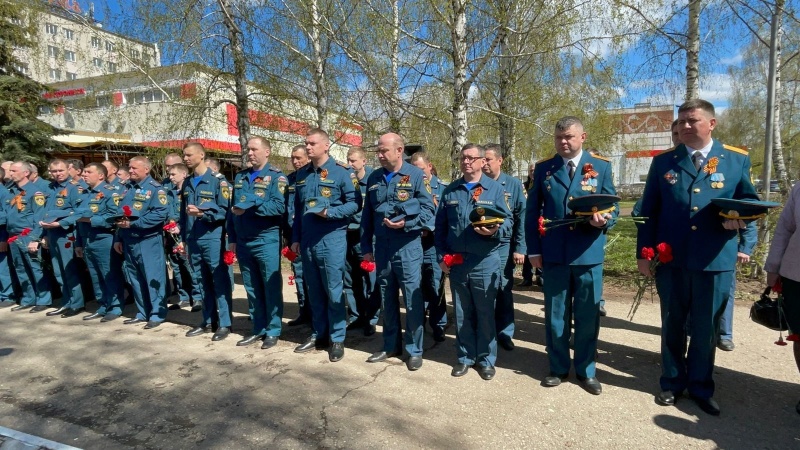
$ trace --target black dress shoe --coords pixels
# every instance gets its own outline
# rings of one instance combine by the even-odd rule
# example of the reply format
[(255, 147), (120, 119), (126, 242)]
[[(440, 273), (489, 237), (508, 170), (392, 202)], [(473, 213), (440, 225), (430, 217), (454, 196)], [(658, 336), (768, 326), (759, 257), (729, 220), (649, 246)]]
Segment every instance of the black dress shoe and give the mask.
[[(68, 309), (65, 307), (60, 307), (58, 309), (46, 312), (46, 316), (55, 316), (60, 315)], [(34, 313), (44, 311), (52, 307), (48, 305), (37, 305), (32, 308), (29, 312)]]
[(202, 310), (203, 309), (202, 302), (198, 301), (195, 301), (191, 308), (191, 312), (198, 312)]
[(185, 333), (186, 338), (187, 337), (193, 337), (201, 335), (207, 333), (209, 330), (207, 326), (198, 326)]
[(213, 335), (211, 340), (216, 342), (219, 341), (223, 340), (229, 336), (230, 332), (230, 328), (226, 327), (219, 327)]
[(518, 282), (517, 286), (522, 287), (529, 287), (533, 286), (533, 280), (524, 279), (519, 284)]
[(433, 338), (435, 342), (444, 342), (445, 340), (445, 331), (442, 329), (438, 328), (433, 330)]
[(60, 316), (63, 318), (67, 318), (75, 316), (85, 311), (84, 308), (74, 309), (69, 308)]
[(655, 396), (655, 402), (662, 406), (674, 406), (676, 402), (676, 397), (672, 391), (666, 390), (661, 392)]
[(717, 347), (721, 350), (729, 352), (734, 350), (735, 348), (735, 344), (729, 339), (722, 339), (717, 343)]
[(237, 346), (246, 346), (252, 344), (261, 340), (264, 339), (264, 335), (252, 335), (245, 338), (244, 338), (236, 343)]
[(116, 314), (106, 314), (101, 320), (101, 322), (109, 322), (118, 319), (120, 316)]
[(11, 308), (11, 311), (17, 311), (29, 309), (34, 307), (34, 305), (18, 305), (16, 306)]
[(128, 325), (137, 324), (147, 322), (143, 319), (135, 318), (131, 319), (128, 319), (123, 322), (123, 324)]
[(144, 329), (152, 329), (157, 327), (161, 325), (164, 322), (158, 321), (148, 321), (146, 325), (145, 324)]
[(343, 342), (334, 342), (331, 346), (329, 354), (329, 359), (331, 362), (335, 362), (339, 361), (343, 358), (344, 354), (344, 346)]
[(457, 363), (453, 368), (451, 372), (451, 376), (456, 377), (461, 377), (465, 375), (469, 371), (470, 367), (471, 366), (465, 365), (467, 364)]
[(499, 346), (508, 351), (513, 351), (515, 347), (514, 341), (509, 338), (506, 338), (502, 339), (498, 339)]
[(546, 376), (542, 382), (542, 385), (546, 387), (554, 387), (559, 386), (562, 382), (568, 378), (568, 375), (564, 374), (551, 374)]
[(356, 319), (352, 321), (347, 325), (346, 330), (349, 331), (363, 328), (366, 322), (360, 319)]
[(312, 350), (316, 348), (316, 340), (317, 342), (316, 336), (311, 335), (303, 344), (298, 345), (294, 350), (295, 353), (304, 353)]
[(266, 336), (263, 343), (260, 349), (268, 349), (273, 347), (277, 345), (279, 338), (278, 336)]
[(584, 389), (588, 392), (594, 395), (600, 395), (602, 392), (602, 385), (596, 377), (580, 377), (579, 375), (578, 379)]
[(496, 371), (494, 367), (490, 366), (481, 366), (478, 370), (480, 377), (484, 380), (488, 381), (493, 379), (496, 373)]
[(418, 370), (422, 367), (423, 363), (423, 359), (422, 356), (410, 356), (406, 362), (407, 367), (409, 371), (414, 371)]
[(101, 314), (97, 313), (94, 313), (83, 317), (82, 319), (87, 321), (90, 320), (99, 319), (105, 317)]
[(372, 354), (365, 362), (372, 363), (381, 362), (391, 357), (395, 357), (401, 354), (398, 352), (390, 352), (380, 351)]
[(607, 316), (607, 312), (602, 304), (601, 306), (600, 304), (599, 309), (599, 313), (601, 317), (603, 317)]
[(366, 324), (368, 325), (365, 325), (363, 330), (364, 336), (371, 336), (375, 334), (376, 332), (376, 326), (371, 324)]
[(301, 315), (296, 318), (292, 320), (291, 320), (286, 324), (291, 327), (292, 327), (301, 325), (311, 323), (311, 318), (307, 316), (303, 315)]
[(712, 398), (702, 398), (695, 396), (691, 396), (700, 409), (710, 415), (715, 416), (719, 416), (721, 411), (719, 406), (716, 401)]

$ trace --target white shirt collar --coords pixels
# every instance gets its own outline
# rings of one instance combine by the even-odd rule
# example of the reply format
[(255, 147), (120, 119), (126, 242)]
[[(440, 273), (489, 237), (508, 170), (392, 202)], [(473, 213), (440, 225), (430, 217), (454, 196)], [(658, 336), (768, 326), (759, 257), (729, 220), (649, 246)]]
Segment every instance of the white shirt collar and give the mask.
[(713, 139), (706, 146), (700, 149), (694, 149), (686, 145), (687, 150), (690, 157), (697, 151), (701, 151), (700, 152), (702, 156), (704, 162), (708, 157), (709, 152), (710, 152), (714, 142)]
[(581, 149), (575, 157), (569, 159), (565, 158), (562, 157), (562, 158), (564, 162), (565, 166), (567, 166), (569, 161), (573, 161), (573, 163), (577, 169), (581, 156), (582, 158), (582, 154), (583, 150)]

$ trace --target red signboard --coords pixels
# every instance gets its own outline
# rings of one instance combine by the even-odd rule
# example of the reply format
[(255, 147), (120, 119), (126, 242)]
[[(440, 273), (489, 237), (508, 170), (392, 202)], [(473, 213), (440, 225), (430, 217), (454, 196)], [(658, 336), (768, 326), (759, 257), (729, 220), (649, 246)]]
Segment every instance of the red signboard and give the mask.
[(82, 95), (86, 94), (85, 88), (77, 88), (75, 89), (70, 89), (58, 91), (51, 92), (47, 92), (42, 95), (44, 99), (56, 99), (61, 98)]
[(75, 13), (80, 14), (81, 12), (81, 8), (76, 0), (47, 0), (50, 5), (58, 6), (68, 11), (71, 11)]

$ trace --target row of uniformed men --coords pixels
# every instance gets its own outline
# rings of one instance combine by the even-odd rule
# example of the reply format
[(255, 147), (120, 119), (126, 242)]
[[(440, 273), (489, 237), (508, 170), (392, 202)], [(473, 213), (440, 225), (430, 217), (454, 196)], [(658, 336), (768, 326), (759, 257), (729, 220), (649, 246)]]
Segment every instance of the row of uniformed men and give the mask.
[[(146, 329), (158, 326), (166, 317), (164, 263), (161, 238), (163, 225), (170, 217), (178, 223), (167, 232), (180, 237), (193, 275), (189, 284), (204, 298), (204, 321), (186, 335), (194, 336), (216, 328), (215, 340), (223, 339), (230, 331), (231, 278), (223, 260), (226, 228), (228, 248), (238, 256), (253, 320), (253, 333), (238, 343), (243, 346), (264, 339), (263, 348), (274, 346), (281, 331), (282, 302), (279, 263), (280, 229), (283, 225), (293, 251), (302, 254), (293, 268), (301, 270), (307, 307), (301, 310), (313, 318), (314, 334), (296, 350), (302, 352), (331, 343), (331, 360), (341, 359), (347, 319), (344, 297), (350, 305), (351, 314), (371, 332), (383, 303), (385, 351), (371, 356), (371, 363), (408, 350), (410, 370), (421, 366), (424, 313), (427, 302), (436, 340), (443, 340), (446, 322), (444, 302), (440, 300), (442, 255), (433, 244), (434, 212), (440, 205), (444, 186), (431, 172), (432, 166), (424, 154), (414, 155), (413, 165), (403, 161), (403, 139), (394, 133), (381, 138), (377, 155), (384, 169), (372, 172), (361, 149), (353, 149), (348, 156), (352, 168), (338, 164), (327, 155), (330, 143), (324, 130), (311, 130), (304, 145), (296, 147), (291, 159), (298, 170), (288, 178), (268, 163), (270, 143), (260, 137), (247, 143), (250, 168), (237, 174), (232, 190), (224, 178), (206, 166), (202, 144), (188, 143), (183, 150), (183, 161), (191, 173), (176, 196), (179, 207), (170, 211), (170, 188), (150, 178), (151, 163), (144, 157), (131, 158), (129, 183), (121, 184), (112, 164), (88, 164), (80, 181), (70, 176), (66, 161), (54, 160), (50, 165), (51, 182), (34, 181), (32, 166), (21, 161), (9, 165), (9, 178), (2, 210), (8, 236), (5, 240), (19, 279), (21, 296), (17, 309), (46, 310), (52, 302), (38, 256), (40, 243), (46, 243), (51, 251), (55, 276), (63, 288), (62, 307), (50, 313), (72, 316), (84, 309), (75, 255), (86, 260), (100, 308), (84, 319), (112, 320), (121, 314), (123, 278), (130, 285), (139, 313), (125, 323), (147, 322)], [(500, 172), (501, 152), (495, 146), (488, 155), (487, 174), (505, 186), (498, 205), (515, 210), (506, 224), (510, 230), (495, 242), (503, 247), (504, 282), (497, 313), (500, 341), (506, 348), (513, 349), (513, 308), (510, 291), (514, 263), (519, 263), (525, 254), (522, 233), (523, 190), (519, 181)], [(400, 331), (398, 289), (403, 288), (407, 317), (405, 338)], [(378, 285), (374, 291), (374, 272), (361, 267), (361, 261), (377, 263)], [(476, 357), (475, 345), (459, 343), (459, 351)], [(463, 327), (456, 307), (458, 329)], [(173, 161), (169, 172), (181, 167)], [(365, 218), (358, 217), (363, 202)], [(344, 270), (348, 260), (352, 270)]]

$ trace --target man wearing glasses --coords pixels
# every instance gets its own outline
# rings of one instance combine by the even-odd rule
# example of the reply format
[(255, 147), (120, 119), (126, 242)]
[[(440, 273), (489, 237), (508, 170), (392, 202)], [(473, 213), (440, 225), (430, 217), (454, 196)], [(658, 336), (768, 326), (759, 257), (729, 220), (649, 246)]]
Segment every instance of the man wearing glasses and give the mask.
[[(435, 242), (439, 264), (445, 274), (449, 274), (451, 290), (456, 316), (456, 334), (458, 362), (450, 374), (455, 377), (464, 376), (473, 365), (485, 381), (494, 378), (497, 352), (496, 330), (494, 318), (495, 301), (500, 282), (501, 258), (498, 250), (502, 239), (511, 235), (512, 220), (500, 221), (499, 217), (509, 218), (512, 214), (506, 204), (502, 186), (484, 174), (482, 169), (486, 161), (484, 147), (468, 143), (461, 151), (461, 169), (463, 176), (452, 183), (444, 190), (440, 207), (437, 212), (435, 230)], [(492, 224), (474, 225), (476, 212), (479, 220), (493, 215), (498, 217), (498, 221)]]

